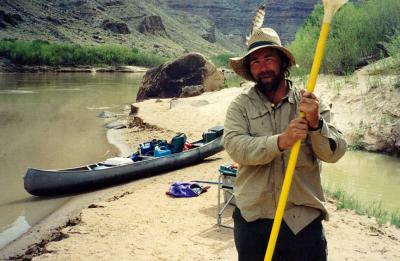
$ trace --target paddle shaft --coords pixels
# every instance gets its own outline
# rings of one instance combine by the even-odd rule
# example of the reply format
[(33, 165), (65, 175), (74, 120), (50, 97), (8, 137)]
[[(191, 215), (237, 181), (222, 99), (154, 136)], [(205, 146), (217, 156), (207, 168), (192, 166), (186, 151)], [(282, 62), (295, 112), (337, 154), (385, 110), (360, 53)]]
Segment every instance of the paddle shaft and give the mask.
[[(289, 159), (279, 200), (268, 244), (265, 256), (264, 261), (271, 261), (272, 259), (276, 243), (285, 209), (296, 164), (298, 156), (300, 150), (301, 140), (297, 140), (291, 149), (291, 153)], [(312, 92), (314, 91), (315, 86), (321, 63), (328, 36), (330, 25), (330, 23), (324, 22), (321, 29), (319, 38), (311, 70), (309, 79), (307, 85), (307, 91)], [(300, 112), (300, 117), (304, 117), (304, 113)]]

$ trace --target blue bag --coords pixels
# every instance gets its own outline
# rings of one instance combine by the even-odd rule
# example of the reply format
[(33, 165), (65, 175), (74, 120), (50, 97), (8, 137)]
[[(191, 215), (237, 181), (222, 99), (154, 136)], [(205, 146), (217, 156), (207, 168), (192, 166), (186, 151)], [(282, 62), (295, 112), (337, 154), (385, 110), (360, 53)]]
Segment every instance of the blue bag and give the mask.
[(140, 147), (140, 154), (144, 156), (151, 156), (153, 155), (154, 147), (153, 147), (151, 142), (146, 142), (144, 143), (143, 143), (139, 145)]
[(177, 153), (182, 152), (187, 138), (185, 134), (183, 133), (179, 133), (181, 134), (177, 134), (176, 136), (172, 138), (170, 147), (171, 149), (171, 153)]

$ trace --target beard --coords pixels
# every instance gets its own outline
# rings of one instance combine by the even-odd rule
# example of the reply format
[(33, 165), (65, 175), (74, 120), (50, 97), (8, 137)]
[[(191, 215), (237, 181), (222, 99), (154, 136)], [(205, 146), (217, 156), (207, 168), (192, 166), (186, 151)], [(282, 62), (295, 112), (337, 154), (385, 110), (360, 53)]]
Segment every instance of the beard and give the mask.
[[(284, 79), (284, 74), (282, 71), (278, 73), (274, 73), (273, 71), (269, 71), (258, 75), (257, 80), (257, 85), (258, 90), (265, 94), (272, 91), (273, 92), (277, 90), (281, 81)], [(265, 78), (263, 81), (263, 77), (265, 77), (268, 75), (269, 79), (267, 82)]]

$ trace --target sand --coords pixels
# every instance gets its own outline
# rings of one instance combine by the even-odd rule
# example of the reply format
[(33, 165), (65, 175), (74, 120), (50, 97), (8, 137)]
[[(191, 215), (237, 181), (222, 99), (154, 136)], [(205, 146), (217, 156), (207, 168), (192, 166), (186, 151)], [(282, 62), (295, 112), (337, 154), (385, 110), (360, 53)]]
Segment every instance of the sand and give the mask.
[[(201, 180), (206, 181), (217, 181), (219, 165), (230, 162), (227, 152), (220, 152), (197, 165), (174, 171), (158, 176), (121, 185), (110, 189), (100, 200), (89, 202), (76, 216), (76, 221), (60, 229), (61, 235), (58, 241), (52, 241), (45, 245), (46, 251), (32, 260), (237, 260), (232, 229), (219, 227), (216, 223), (217, 199), (217, 187), (213, 184), (207, 192), (193, 198), (171, 198), (165, 194), (172, 182), (179, 181)], [(239, 88), (229, 88), (221, 91), (190, 98), (150, 100), (135, 104), (139, 109), (138, 116), (154, 127), (113, 130), (109, 135), (114, 144), (125, 144), (121, 153), (126, 155), (142, 141), (154, 138), (171, 138), (178, 132), (185, 132), (191, 140), (199, 138), (204, 130), (215, 125), (223, 124), (226, 109), (231, 99), (243, 90)], [(336, 209), (334, 200), (329, 199), (327, 204), (330, 214), (330, 222), (324, 222), (328, 244), (329, 260), (400, 260), (400, 230), (387, 225), (378, 225), (374, 219), (357, 215), (352, 211)], [(230, 215), (233, 207), (229, 206), (222, 220), (228, 224), (233, 224)]]

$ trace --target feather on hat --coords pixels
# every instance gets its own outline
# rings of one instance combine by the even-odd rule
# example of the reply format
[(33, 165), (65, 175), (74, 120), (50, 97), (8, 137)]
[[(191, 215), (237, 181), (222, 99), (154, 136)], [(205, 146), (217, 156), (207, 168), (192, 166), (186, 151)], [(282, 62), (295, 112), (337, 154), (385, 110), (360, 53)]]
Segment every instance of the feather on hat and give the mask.
[(263, 27), (262, 26), (264, 21), (265, 13), (265, 6), (263, 5), (261, 5), (258, 9), (254, 17), (252, 22), (252, 26), (250, 32), (251, 33), (247, 36), (246, 37), (245, 45), (248, 46), (248, 43), (251, 36), (255, 30), (255, 29)]

